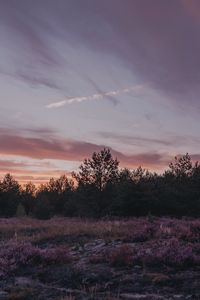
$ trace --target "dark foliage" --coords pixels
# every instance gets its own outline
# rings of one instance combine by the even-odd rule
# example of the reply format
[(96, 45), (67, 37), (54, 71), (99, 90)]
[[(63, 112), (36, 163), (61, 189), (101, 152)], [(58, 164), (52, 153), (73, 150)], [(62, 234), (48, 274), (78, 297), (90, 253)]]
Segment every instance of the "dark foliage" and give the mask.
[(7, 174), (2, 181), (1, 183), (0, 181), (0, 216), (9, 217), (11, 217), (15, 215), (20, 199), (21, 195), (20, 190), (20, 186), (17, 181), (15, 181), (13, 177), (9, 174)]
[(27, 216), (28, 215), (34, 210), (33, 209), (35, 202), (36, 189), (35, 185), (30, 182), (28, 183), (27, 183), (22, 191), (21, 196), (22, 205), (23, 205)]
[(184, 216), (199, 217), (200, 213), (200, 164), (197, 162), (193, 163), (190, 156), (187, 154), (181, 157), (175, 157), (174, 161), (169, 164), (169, 168), (163, 174), (159, 175), (145, 170), (140, 167), (135, 170), (119, 169), (119, 164), (118, 160), (113, 158), (109, 149), (104, 149), (98, 153), (94, 153), (90, 159), (86, 159), (80, 167), (79, 172), (72, 174), (73, 180), (69, 180), (66, 176), (62, 176), (58, 179), (51, 179), (46, 185), (41, 185), (37, 190), (32, 183), (29, 183), (22, 189), (9, 173), (0, 183), (0, 215), (7, 217), (15, 215), (18, 204), (21, 202), (27, 215), (32, 215), (38, 218), (47, 219), (54, 215), (89, 217), (94, 217), (96, 218), (108, 216), (137, 216), (152, 215), (161, 216), (165, 215), (179, 217)]
[(52, 206), (49, 198), (49, 194), (47, 188), (44, 186), (43, 185), (37, 193), (34, 206), (33, 207), (33, 214), (36, 218), (45, 220), (46, 219), (50, 219), (53, 215), (54, 214), (53, 210), (53, 206)]

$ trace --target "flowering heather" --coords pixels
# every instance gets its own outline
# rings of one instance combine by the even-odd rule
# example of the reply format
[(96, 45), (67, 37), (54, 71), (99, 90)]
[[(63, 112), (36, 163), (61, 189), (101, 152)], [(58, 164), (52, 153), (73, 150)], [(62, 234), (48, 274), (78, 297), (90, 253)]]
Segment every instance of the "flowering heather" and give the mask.
[(148, 218), (137, 218), (117, 220), (100, 221), (60, 218), (54, 218), (48, 221), (41, 221), (25, 218), (15, 219), (0, 219), (0, 235), (1, 239), (0, 258), (0, 277), (4, 276), (13, 272), (20, 267), (36, 265), (67, 263), (71, 261), (70, 247), (74, 245), (79, 245), (83, 249), (85, 244), (91, 240), (100, 239), (105, 241), (105, 245), (119, 240), (123, 244), (118, 248), (112, 246), (90, 256), (90, 263), (106, 262), (115, 267), (122, 266), (131, 266), (135, 264), (176, 266), (181, 267), (196, 265), (200, 264), (200, 220), (190, 220), (184, 219), (180, 220), (167, 218), (154, 218), (153, 220)]
[(165, 265), (183, 267), (187, 266), (187, 267), (198, 264), (200, 261), (200, 257), (195, 249), (194, 245), (190, 244), (184, 244), (176, 238), (172, 238), (167, 240), (153, 241), (147, 244), (140, 247), (139, 248), (135, 256), (136, 261), (143, 262), (148, 265), (157, 266)]
[(115, 250), (110, 253), (109, 258), (109, 262), (112, 266), (117, 267), (122, 267), (131, 266), (133, 263), (133, 252), (131, 248), (125, 245), (124, 245)]
[(117, 294), (129, 291), (135, 294), (135, 288), (142, 294), (145, 290), (154, 295), (161, 288), (166, 287), (166, 299), (173, 299), (168, 293), (176, 294), (175, 288), (179, 287), (179, 293), (191, 294), (191, 290), (200, 296), (199, 281), (200, 253), (200, 219), (144, 218), (138, 218), (103, 220), (97, 220), (73, 218), (53, 218), (47, 221), (36, 220), (29, 218), (14, 218), (12, 219), (0, 219), (0, 282), (4, 288), (4, 293), (8, 293), (11, 284), (13, 286), (9, 293), (11, 299), (15, 299), (14, 295), (20, 299), (20, 295), (28, 293), (27, 299), (62, 299), (69, 296), (75, 299), (93, 299), (95, 293), (95, 299), (102, 299), (102, 293), (108, 290), (111, 294), (111, 299), (122, 299)]
[(33, 246), (30, 242), (20, 242), (12, 240), (1, 244), (0, 253), (0, 277), (4, 277), (10, 274), (16, 270), (20, 267), (31, 266), (38, 264), (44, 265), (51, 264), (67, 263), (70, 262), (70, 257), (67, 249), (60, 247), (46, 249), (42, 249), (37, 246)]

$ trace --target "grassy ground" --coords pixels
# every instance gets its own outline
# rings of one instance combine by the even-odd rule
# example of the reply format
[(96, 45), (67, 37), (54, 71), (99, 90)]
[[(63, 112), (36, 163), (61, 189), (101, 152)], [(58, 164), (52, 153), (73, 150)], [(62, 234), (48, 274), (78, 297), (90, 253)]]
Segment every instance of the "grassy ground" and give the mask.
[(29, 218), (0, 219), (0, 299), (39, 299), (43, 300), (50, 299), (66, 300), (71, 299), (163, 299), (200, 299), (200, 220), (180, 220), (165, 218), (152, 218), (134, 218), (126, 220), (106, 220), (98, 221), (60, 218), (56, 218), (46, 221), (41, 221)]

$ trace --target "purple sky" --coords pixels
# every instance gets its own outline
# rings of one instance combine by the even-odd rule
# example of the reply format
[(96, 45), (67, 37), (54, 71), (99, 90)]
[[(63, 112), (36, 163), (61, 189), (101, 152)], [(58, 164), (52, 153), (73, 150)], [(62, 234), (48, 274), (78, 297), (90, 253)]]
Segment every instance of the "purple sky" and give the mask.
[(0, 139), (0, 177), (9, 171), (22, 182), (29, 180), (40, 182), (54, 176), (77, 169), (83, 159), (106, 146), (111, 148), (114, 156), (119, 158), (122, 168), (126, 166), (132, 168), (141, 165), (151, 170), (162, 171), (174, 155), (189, 153), (196, 159), (200, 158), (200, 137), (199, 133), (200, 93), (200, 0), (194, 0), (30, 0), (0, 0)]

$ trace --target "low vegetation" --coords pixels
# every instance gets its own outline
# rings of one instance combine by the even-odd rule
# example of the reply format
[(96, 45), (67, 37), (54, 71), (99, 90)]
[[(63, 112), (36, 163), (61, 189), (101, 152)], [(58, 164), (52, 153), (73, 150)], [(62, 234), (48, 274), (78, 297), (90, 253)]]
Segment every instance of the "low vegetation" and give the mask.
[(89, 219), (84, 219), (53, 218), (47, 221), (25, 218), (0, 219), (0, 283), (2, 292), (0, 299), (43, 299), (140, 299), (135, 296), (139, 295), (145, 299), (197, 299), (200, 295), (199, 277), (200, 261), (200, 221), (196, 219), (180, 219), (147, 217), (116, 220), (104, 220), (96, 221)]

